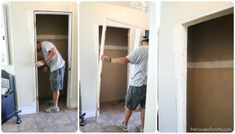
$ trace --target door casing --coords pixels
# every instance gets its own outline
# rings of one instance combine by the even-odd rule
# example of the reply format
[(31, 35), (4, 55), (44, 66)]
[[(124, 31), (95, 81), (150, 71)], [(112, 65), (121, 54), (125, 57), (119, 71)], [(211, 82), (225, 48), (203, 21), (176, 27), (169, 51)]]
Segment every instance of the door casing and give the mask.
[[(71, 75), (72, 57), (72, 37), (71, 39), (72, 31), (71, 27), (72, 25), (72, 12), (62, 11), (57, 11), (39, 10), (35, 10), (34, 13), (34, 42), (37, 42), (36, 22), (36, 15), (55, 15), (67, 15), (68, 17), (68, 65), (67, 69), (68, 73), (67, 82), (67, 90), (66, 103), (66, 107), (70, 107), (71, 106), (71, 102), (70, 98), (71, 94)], [(35, 72), (36, 80), (35, 78), (36, 94), (36, 107), (38, 113), (39, 111), (39, 104), (38, 87), (38, 73), (36, 65), (35, 67)], [(35, 64), (37, 60), (37, 50), (35, 47)]]

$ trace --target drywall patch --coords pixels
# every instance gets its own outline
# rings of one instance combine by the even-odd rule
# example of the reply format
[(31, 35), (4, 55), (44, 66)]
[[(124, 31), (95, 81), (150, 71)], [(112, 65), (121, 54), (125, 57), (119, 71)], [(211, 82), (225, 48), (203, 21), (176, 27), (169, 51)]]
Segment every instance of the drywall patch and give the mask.
[(182, 25), (176, 25), (174, 28), (174, 37), (173, 41), (174, 53), (174, 68), (175, 76), (177, 83), (177, 95), (176, 99), (177, 103), (176, 109), (177, 113), (177, 132), (185, 132), (186, 130), (186, 85), (187, 59), (187, 28)]

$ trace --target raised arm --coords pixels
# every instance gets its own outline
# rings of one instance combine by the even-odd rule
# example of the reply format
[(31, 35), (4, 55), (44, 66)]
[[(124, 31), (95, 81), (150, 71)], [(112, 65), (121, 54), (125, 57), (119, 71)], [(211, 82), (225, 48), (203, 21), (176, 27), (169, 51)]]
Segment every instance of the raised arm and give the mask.
[(101, 57), (102, 61), (103, 61), (115, 64), (127, 64), (131, 62), (125, 57), (115, 58), (113, 58), (109, 57), (105, 55), (102, 55)]

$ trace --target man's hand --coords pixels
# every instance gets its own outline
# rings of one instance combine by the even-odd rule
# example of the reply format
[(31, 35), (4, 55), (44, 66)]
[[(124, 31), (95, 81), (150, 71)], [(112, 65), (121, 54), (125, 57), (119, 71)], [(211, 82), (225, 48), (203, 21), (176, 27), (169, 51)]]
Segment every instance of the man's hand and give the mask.
[(38, 61), (36, 62), (36, 66), (39, 67), (43, 66), (45, 63), (43, 60)]
[(110, 62), (111, 58), (105, 55), (102, 55), (101, 58), (101, 60), (106, 62)]

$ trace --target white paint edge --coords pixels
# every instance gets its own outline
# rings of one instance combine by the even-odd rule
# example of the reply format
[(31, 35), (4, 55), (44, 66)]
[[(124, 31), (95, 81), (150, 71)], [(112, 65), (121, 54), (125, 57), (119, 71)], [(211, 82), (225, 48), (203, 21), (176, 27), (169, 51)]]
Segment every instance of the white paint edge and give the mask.
[(33, 106), (20, 106), (19, 105), (18, 110), (22, 110), (22, 112), (18, 114), (23, 115), (30, 114), (37, 113), (37, 110), (35, 105), (31, 105)]
[(214, 61), (198, 62), (188, 62), (187, 64), (188, 68), (233, 68), (233, 62), (234, 64), (233, 60), (228, 60), (230, 61)]
[(186, 119), (187, 121), (186, 112), (186, 86), (187, 82), (186, 81), (187, 63), (187, 29), (182, 25), (176, 25), (174, 29), (174, 57), (175, 73), (175, 77), (177, 81), (177, 85), (176, 92), (177, 96), (176, 97), (177, 103), (176, 101), (177, 120), (177, 132), (186, 132)]
[(37, 39), (68, 39), (68, 35), (37, 35)]
[(102, 29), (101, 42), (100, 49), (99, 58), (98, 67), (97, 80), (97, 84), (96, 99), (97, 99), (96, 102), (96, 122), (98, 119), (98, 117), (100, 113), (100, 95), (101, 79), (102, 69), (103, 61), (101, 60), (101, 56), (102, 56), (104, 52), (105, 40), (106, 27), (107, 23), (107, 18), (104, 18), (103, 26)]

